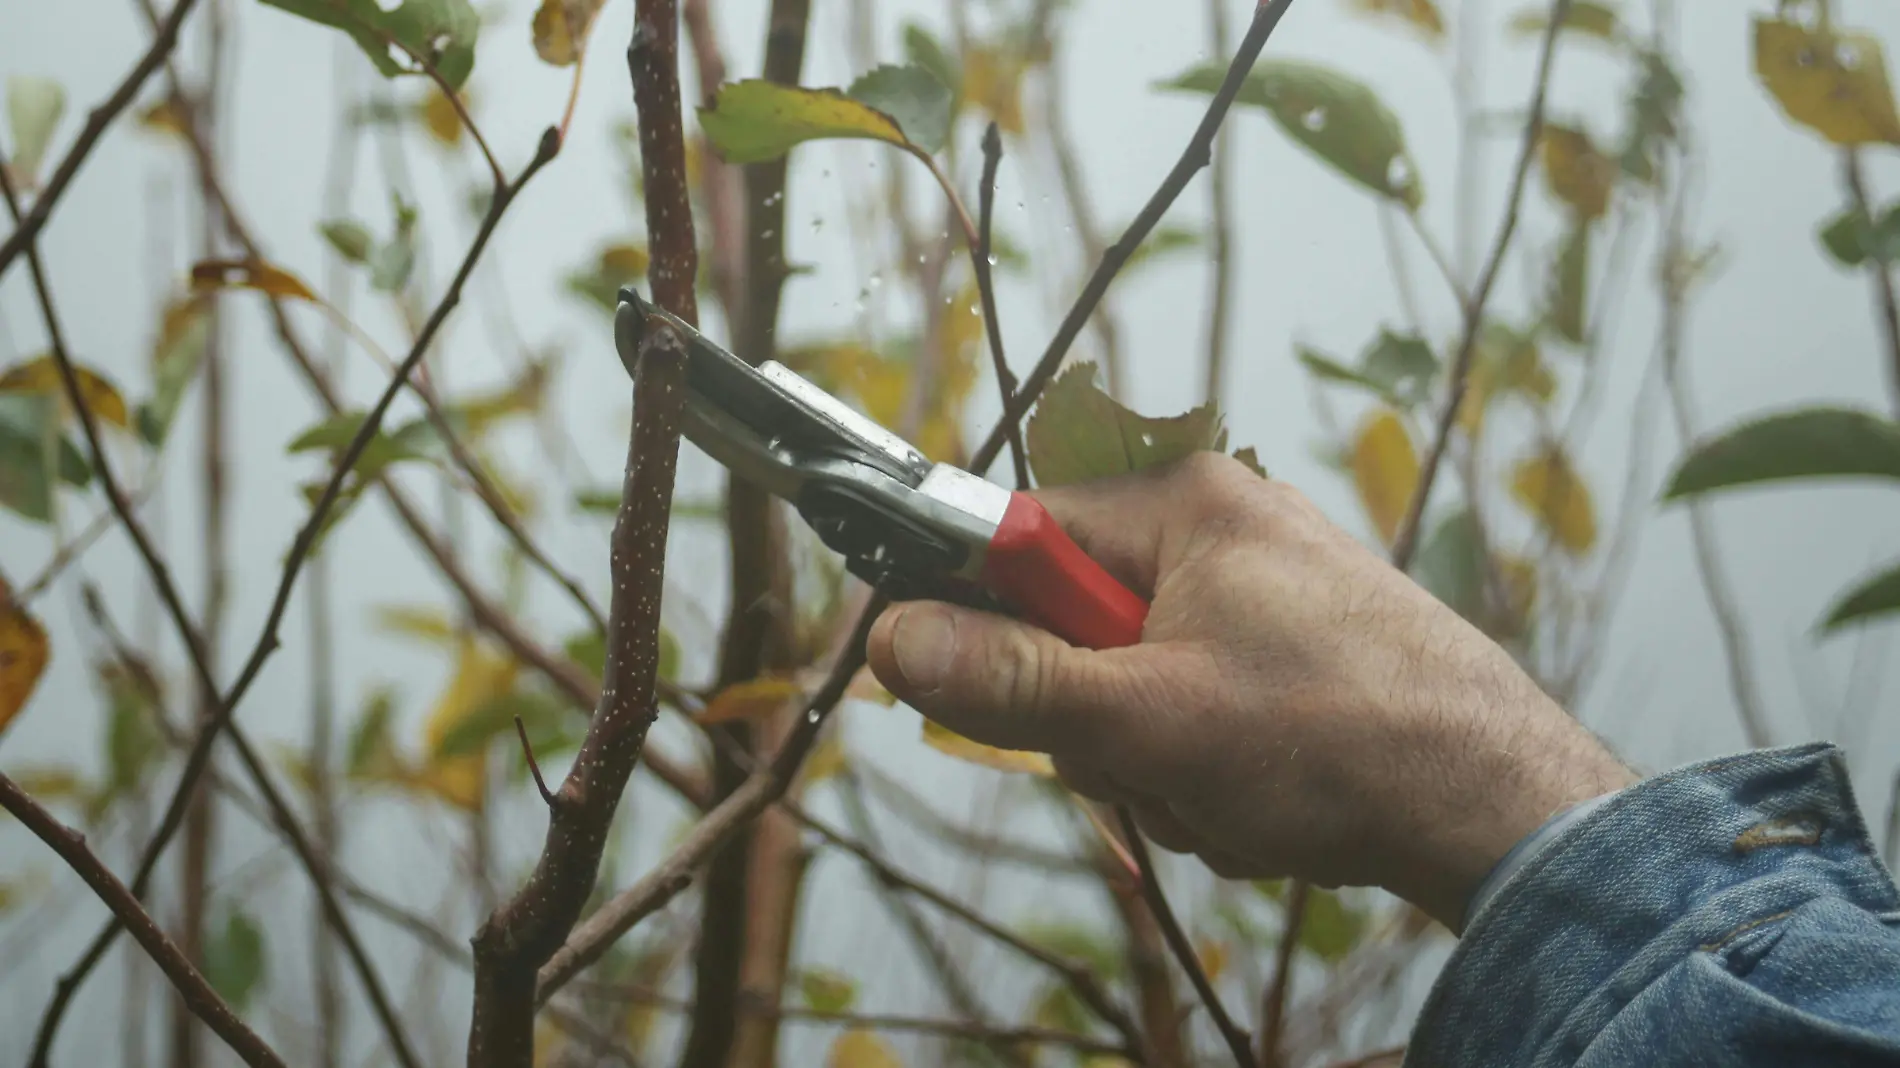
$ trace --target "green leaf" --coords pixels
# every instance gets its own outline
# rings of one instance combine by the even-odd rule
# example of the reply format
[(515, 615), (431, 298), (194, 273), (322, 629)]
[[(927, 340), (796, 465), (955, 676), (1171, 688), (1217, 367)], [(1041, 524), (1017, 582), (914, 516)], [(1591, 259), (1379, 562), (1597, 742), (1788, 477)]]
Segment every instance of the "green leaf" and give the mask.
[(361, 264), (366, 262), (374, 246), (374, 239), (367, 229), (360, 223), (352, 219), (334, 219), (319, 223), (319, 231), (337, 253), (350, 263)]
[(1823, 624), (1823, 632), (1831, 632), (1851, 623), (1858, 623), (1900, 611), (1900, 564), (1867, 578), (1840, 599), (1830, 610)]
[[(1349, 178), (1378, 195), (1397, 201), (1414, 210), (1422, 203), (1422, 186), (1397, 118), (1368, 86), (1336, 70), (1304, 60), (1260, 60), (1239, 91), (1236, 102), (1264, 108), (1287, 134)], [(1214, 94), (1225, 78), (1225, 62), (1198, 65), (1160, 87)]]
[(106, 749), (106, 771), (104, 793), (110, 797), (117, 797), (136, 789), (146, 773), (164, 754), (163, 739), (156, 722), (156, 712), (142, 686), (123, 669), (113, 665), (103, 665), (99, 672), (109, 703)]
[(961, 95), (962, 76), (960, 66), (935, 36), (917, 23), (911, 22), (904, 25), (903, 36), (905, 55), (911, 65), (922, 67), (936, 77), (941, 84), (950, 89), (953, 97), (953, 112), (955, 102)]
[(1123, 272), (1167, 256), (1199, 248), (1205, 243), (1205, 236), (1199, 231), (1177, 226), (1158, 226), (1124, 263)]
[(263, 0), (268, 5), (350, 34), (384, 77), (423, 73), (424, 66), (431, 66), (452, 90), (461, 88), (472, 69), (480, 20), (469, 0), (406, 0), (385, 11), (386, 0)]
[(402, 764), (394, 744), (391, 722), (395, 709), (396, 694), (390, 687), (380, 687), (371, 693), (351, 732), (347, 752), (346, 772), (350, 779), (371, 780), (381, 778), (401, 768)]
[(1305, 949), (1328, 962), (1339, 960), (1354, 948), (1366, 930), (1366, 917), (1363, 912), (1347, 905), (1337, 892), (1314, 887), (1309, 892), (1305, 922), (1300, 931), (1299, 944)]
[(910, 143), (930, 153), (940, 150), (947, 140), (952, 119), (953, 95), (947, 85), (928, 69), (920, 65), (893, 66), (885, 65), (871, 70), (853, 82), (847, 90), (847, 95), (891, 117)]
[[(366, 481), (374, 478), (397, 462), (438, 459), (446, 448), (433, 425), (423, 416), (394, 430), (377, 434), (372, 437), (359, 457), (354, 469), (359, 480)], [(367, 411), (350, 411), (333, 416), (303, 431), (286, 446), (286, 451), (292, 454), (319, 450), (339, 452), (347, 448), (359, 431), (368, 415)]]
[(1217, 409), (1211, 402), (1169, 419), (1142, 416), (1118, 404), (1094, 383), (1095, 366), (1082, 361), (1065, 370), (1048, 386), (1028, 424), (1026, 439), (1030, 464), (1040, 486), (1051, 486), (1088, 481), (1138, 471), (1204, 450), (1224, 450), (1226, 436)]
[(159, 333), (153, 348), (153, 391), (151, 397), (138, 407), (135, 418), (138, 431), (142, 439), (155, 448), (163, 446), (186, 391), (201, 367), (209, 336), (208, 301), (201, 295), (193, 294), (168, 305), (162, 315)]
[[(0, 504), (28, 519), (42, 523), (51, 521), (53, 506), (53, 484), (48, 475), (75, 486), (84, 486), (91, 480), (91, 467), (72, 442), (59, 432), (59, 398), (42, 393), (0, 392)], [(49, 443), (55, 445), (57, 458), (54, 470), (49, 472), (45, 449)]]
[(544, 690), (523, 687), (487, 699), (449, 726), (432, 748), (430, 755), (432, 761), (462, 756), (482, 751), (499, 734), (513, 735), (515, 717), (520, 716), (524, 727), (542, 730), (556, 726), (573, 715), (567, 701)]
[[(1560, 32), (1573, 33), (1609, 42), (1619, 41), (1623, 35), (1620, 18), (1612, 5), (1591, 0), (1573, 0), (1559, 28)], [(1511, 17), (1507, 24), (1508, 31), (1520, 37), (1542, 37), (1549, 25), (1549, 11), (1545, 8), (1519, 11)]]
[(1428, 396), (1439, 365), (1438, 359), (1428, 344), (1415, 335), (1401, 335), (1382, 329), (1379, 335), (1362, 357), (1362, 374), (1385, 394), (1404, 406), (1415, 405)]
[(1744, 485), (1794, 479), (1866, 476), (1900, 479), (1900, 424), (1866, 412), (1839, 408), (1809, 408), (1778, 413), (1737, 426), (1693, 448), (1677, 467), (1663, 496), (1665, 500), (1683, 498)]
[(1835, 261), (1846, 267), (1860, 267), (1870, 258), (1881, 264), (1891, 264), (1900, 258), (1900, 204), (1894, 204), (1876, 221), (1854, 207), (1847, 208), (1823, 223), (1818, 233), (1819, 240)]
[(1589, 266), (1591, 228), (1586, 220), (1573, 219), (1572, 224), (1556, 256), (1546, 298), (1545, 323), (1558, 337), (1577, 345), (1585, 343), (1587, 329)]
[(1461, 509), (1440, 521), (1420, 548), (1412, 566), (1412, 574), (1419, 584), (1439, 600), (1469, 620), (1477, 618), (1483, 606), (1483, 561), (1480, 532), (1474, 517), (1468, 509)]
[(1035, 998), (1029, 1019), (1037, 1026), (1073, 1034), (1084, 1034), (1089, 1031), (1093, 1018), (1070, 986), (1057, 980), (1048, 986)]
[(1654, 186), (1663, 148), (1677, 137), (1679, 130), (1678, 118), (1684, 93), (1682, 82), (1663, 54), (1644, 49), (1640, 54), (1642, 71), (1627, 103), (1626, 143), (1618, 158), (1623, 174), (1646, 185)]
[(414, 236), (417, 214), (415, 209), (398, 198), (395, 203), (396, 225), (391, 239), (370, 253), (367, 263), (371, 271), (371, 286), (376, 290), (393, 293), (400, 292), (406, 285), (413, 271), (416, 255)]
[(235, 1010), (242, 1011), (265, 977), (267, 968), (263, 930), (246, 914), (235, 909), (228, 913), (222, 928), (214, 929), (204, 948), (204, 974), (207, 981)]
[(909, 144), (896, 119), (835, 89), (807, 89), (754, 79), (722, 85), (711, 106), (698, 109), (701, 127), (717, 154), (729, 163), (741, 164), (780, 158), (796, 145), (818, 139), (871, 139), (909, 148)]
[(1109, 940), (1103, 932), (1074, 921), (1062, 921), (1030, 924), (1020, 930), (1021, 936), (1031, 943), (1084, 966), (1099, 978), (1113, 980), (1125, 972), (1127, 962), (1121, 948)]
[(802, 968), (798, 970), (797, 981), (801, 996), (810, 1008), (821, 1013), (839, 1014), (849, 1012), (857, 996), (857, 984), (851, 977), (826, 968)]
[(7, 104), (11, 144), (7, 164), (19, 184), (33, 186), (37, 184), (37, 174), (47, 148), (65, 108), (66, 98), (63, 87), (52, 79), (23, 75), (11, 75), (7, 81)]

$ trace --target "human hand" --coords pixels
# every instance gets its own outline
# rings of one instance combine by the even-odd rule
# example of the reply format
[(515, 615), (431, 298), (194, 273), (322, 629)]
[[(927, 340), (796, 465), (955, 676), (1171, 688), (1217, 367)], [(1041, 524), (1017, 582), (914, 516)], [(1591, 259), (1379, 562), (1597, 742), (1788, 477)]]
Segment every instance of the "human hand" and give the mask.
[(870, 634), (867, 651), (875, 675), (901, 700), (960, 734), (993, 746), (1050, 753), (1063, 782), (1086, 797), (1131, 805), (1145, 834), (1170, 851), (1196, 854), (1227, 878), (1299, 877), (1324, 885), (1378, 885), (1410, 900), (1456, 932), (1472, 892), (1512, 845), (1561, 807), (1625, 786), (1634, 776), (1547, 696), (1499, 646), (1329, 521), (1298, 492), (1217, 453), (1202, 453), (1165, 469), (1092, 484), (1036, 491), (1035, 495), (1088, 554), (1152, 604), (1141, 645), (1100, 651), (1081, 650), (1030, 624), (936, 602), (907, 602), (887, 609)]

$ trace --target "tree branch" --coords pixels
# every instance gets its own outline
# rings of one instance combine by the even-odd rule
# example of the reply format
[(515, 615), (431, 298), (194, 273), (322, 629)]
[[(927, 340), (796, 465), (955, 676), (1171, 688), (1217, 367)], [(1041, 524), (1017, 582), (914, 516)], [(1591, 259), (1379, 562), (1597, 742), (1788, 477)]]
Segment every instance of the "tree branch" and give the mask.
[(1141, 893), (1160, 928), (1166, 943), (1187, 975), (1240, 1068), (1254, 1068), (1256, 1063), (1247, 1033), (1235, 1024), (1219, 997), (1167, 901), (1145, 842), (1130, 810), (1125, 805), (1117, 805), (1115, 811), (1122, 834), (1139, 868)]
[(284, 1063), (258, 1035), (250, 1029), (173, 944), (135, 897), (86, 846), (83, 836), (60, 823), (6, 776), (0, 773), (0, 803), (62, 858), (112, 910), (119, 924), (127, 929), (172, 982), (185, 1003), (252, 1068), (284, 1068)]
[(93, 108), (75, 143), (57, 167), (25, 216), (17, 220), (15, 229), (0, 246), (0, 277), (17, 256), (33, 242), (70, 182), (105, 130), (131, 102), (154, 71), (162, 64), (175, 48), (180, 27), (197, 0), (178, 0), (146, 52), (105, 101)]
[[(1223, 395), (1233, 282), (1233, 225), (1230, 187), (1232, 166), (1229, 134), (1223, 128), (1212, 148), (1210, 184), (1210, 226), (1213, 245), (1210, 267), (1211, 289), (1206, 339), (1207, 353), (1204, 397), (1207, 402), (1218, 402)], [(1213, 55), (1226, 54), (1230, 36), (1226, 0), (1208, 0), (1209, 46)]]
[(1269, 0), (1257, 7), (1250, 25), (1220, 87), (1178, 161), (1117, 242), (1103, 253), (1103, 257), (1019, 392), (973, 457), (970, 470), (983, 474), (1003, 448), (1011, 428), (1019, 423), (1058, 369), (1073, 342), (1096, 309), (1118, 272), (1199, 170), (1211, 161), (1211, 145), (1229, 108), (1264, 45), (1291, 4), (1291, 0)]
[[(601, 698), (567, 777), (553, 798), (543, 851), (525, 885), (488, 917), (474, 938), (475, 989), (467, 1053), (468, 1065), (527, 1068), (533, 1061), (536, 972), (561, 945), (588, 901), (616, 811), (655, 717), (665, 555), (686, 390), (684, 340), (662, 321), (643, 324), (633, 382), (634, 408), (621, 500), (611, 540), (611, 588)], [(653, 252), (650, 275), (654, 301), (689, 323), (697, 320), (694, 295), (697, 255), (688, 193), (679, 83), (677, 9), (673, 0), (639, 0), (628, 59), (639, 122), (648, 229)]]
[[(1883, 337), (1887, 346), (1889, 385), (1897, 411), (1900, 411), (1900, 305), (1897, 305), (1895, 288), (1888, 264), (1878, 256), (1868, 256), (1867, 271), (1872, 279)], [(1871, 202), (1858, 149), (1850, 147), (1842, 151), (1843, 175), (1855, 210), (1864, 218), (1872, 218)]]
[[(979, 190), (979, 239), (972, 251), (972, 266), (981, 299), (988, 343), (1003, 409), (1007, 411), (1015, 395), (1017, 382), (1008, 365), (1004, 350), (994, 288), (992, 256), (992, 226), (997, 174), (1002, 155), (1002, 144), (998, 125), (993, 120), (987, 127), (982, 144), (984, 161)], [(1018, 490), (1027, 490), (1031, 485), (1020, 425), (1012, 424), (1008, 432), (1008, 442)]]

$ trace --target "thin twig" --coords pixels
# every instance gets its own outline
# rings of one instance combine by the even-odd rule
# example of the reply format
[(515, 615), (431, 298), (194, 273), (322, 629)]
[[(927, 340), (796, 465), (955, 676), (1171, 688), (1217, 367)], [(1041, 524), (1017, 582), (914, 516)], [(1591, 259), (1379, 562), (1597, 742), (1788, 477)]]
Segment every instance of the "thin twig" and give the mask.
[[(1007, 411), (1015, 394), (1017, 382), (1008, 365), (1003, 345), (994, 287), (992, 257), (992, 226), (997, 174), (1002, 154), (1002, 144), (998, 125), (993, 120), (987, 127), (982, 144), (983, 167), (979, 190), (979, 239), (972, 253), (972, 266), (981, 301), (988, 342), (1003, 409)], [(1031, 485), (1020, 425), (1012, 425), (1009, 430), (1008, 442), (1018, 490), (1027, 490)]]
[(1131, 810), (1126, 805), (1116, 805), (1115, 812), (1123, 838), (1139, 869), (1140, 891), (1165, 940), (1194, 987), (1209, 1015), (1240, 1068), (1254, 1068), (1256, 1062), (1248, 1034), (1236, 1024), (1226, 1009), (1167, 900), (1151, 857)]
[(84, 836), (60, 823), (9, 778), (0, 773), (0, 803), (52, 849), (92, 888), (174, 985), (184, 1002), (252, 1068), (284, 1068), (284, 1062), (250, 1029), (164, 933), (134, 895), (85, 844)]
[[(1210, 166), (1210, 227), (1213, 246), (1210, 260), (1211, 288), (1206, 337), (1207, 354), (1204, 401), (1218, 403), (1223, 396), (1234, 273), (1232, 199), (1230, 191), (1232, 164), (1229, 132), (1223, 127), (1213, 144)], [(1212, 56), (1225, 55), (1230, 47), (1227, 0), (1208, 0), (1209, 44)]]
[[(1879, 256), (1867, 256), (1866, 269), (1873, 281), (1882, 332), (1887, 347), (1889, 387), (1893, 395), (1896, 411), (1900, 411), (1900, 306), (1896, 302), (1896, 291), (1888, 263)], [(1852, 208), (1864, 219), (1871, 219), (1871, 201), (1858, 148), (1848, 147), (1842, 153), (1844, 179), (1850, 193)]]
[[(201, 634), (192, 624), (167, 567), (133, 509), (116, 476), (75, 369), (36, 244), (26, 244), (29, 268), (67, 400), (81, 425), (102, 490), (136, 548), (186, 649), (200, 693), (215, 695), (218, 690)], [(208, 766), (211, 746), (221, 728), (229, 724), (241, 695), (275, 644), (274, 627), (285, 606), (294, 568), (288, 565), (274, 613), (243, 674), (214, 715), (203, 717), (186, 763), (152, 840), (144, 849), (130, 890), (136, 897), (146, 894), (165, 846), (182, 824), (195, 796), (197, 780)], [(404, 1068), (417, 1068), (398, 1019), (366, 954), (352, 932), (341, 929), (348, 923), (325, 885), (294, 812), (269, 782), (268, 773), (248, 745), (234, 738), (234, 746), (298, 850), (325, 908), (340, 927), (339, 932), (380, 1021)], [(123, 927), (117, 914), (94, 939), (76, 966), (58, 981), (36, 1036), (30, 1063), (45, 1066), (66, 1007)], [(17, 199), (4, 167), (0, 162), (0, 191), (14, 219), (21, 218)]]
[[(1543, 39), (1531, 102), (1503, 218), (1475, 288), (1462, 300), (1463, 330), (1450, 368), (1448, 393), (1430, 449), (1424, 459), (1406, 517), (1394, 540), (1391, 558), (1400, 570), (1408, 566), (1419, 540), (1424, 510), (1456, 424), (1466, 392), (1486, 306), (1517, 227), (1524, 190), (1542, 136), (1547, 92), (1554, 66), (1557, 33), (1570, 6), (1570, 0), (1553, 0)], [(1439, 265), (1455, 281), (1456, 275), (1446, 262)]]
[(1021, 420), (1060, 366), (1071, 345), (1102, 300), (1112, 281), (1200, 168), (1210, 163), (1212, 143), (1230, 106), (1270, 35), (1291, 4), (1291, 0), (1271, 0), (1260, 5), (1218, 91), (1213, 95), (1205, 115), (1176, 163), (1117, 242), (1109, 247), (1033, 370), (1024, 378), (1020, 391), (972, 458), (970, 470), (984, 473), (1005, 445), (1011, 428)]
[(1299, 921), (1306, 915), (1310, 889), (1306, 882), (1296, 880), (1291, 885), (1284, 914), (1286, 918), (1275, 952), (1274, 968), (1263, 996), (1260, 1050), (1261, 1063), (1271, 1066), (1283, 1064), (1281, 1045), (1293, 956), (1299, 943)]
[(556, 803), (555, 797), (547, 786), (533, 751), (532, 746), (521, 717), (517, 714), (514, 718), (514, 724), (522, 749), (524, 757), (538, 791), (544, 802), (552, 808)]
[(126, 75), (108, 98), (92, 110), (74, 143), (37, 196), (30, 210), (16, 222), (16, 228), (0, 246), (0, 277), (16, 256), (33, 242), (75, 174), (87, 158), (104, 131), (133, 100), (154, 71), (163, 64), (176, 46), (180, 26), (198, 0), (179, 0), (159, 27), (153, 41), (139, 61)]

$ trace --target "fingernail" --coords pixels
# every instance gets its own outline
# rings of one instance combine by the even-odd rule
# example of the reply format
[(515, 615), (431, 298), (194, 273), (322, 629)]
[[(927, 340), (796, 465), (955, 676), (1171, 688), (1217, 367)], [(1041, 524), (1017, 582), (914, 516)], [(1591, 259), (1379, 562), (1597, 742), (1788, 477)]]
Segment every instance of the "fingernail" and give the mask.
[(956, 655), (956, 622), (951, 614), (938, 606), (915, 606), (904, 610), (893, 626), (892, 638), (894, 659), (905, 682), (918, 697), (933, 694), (941, 687)]

